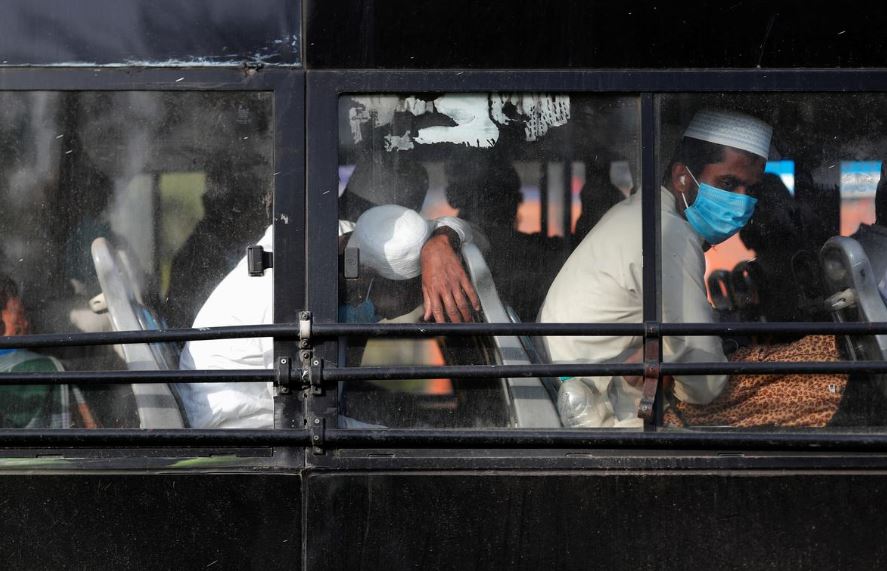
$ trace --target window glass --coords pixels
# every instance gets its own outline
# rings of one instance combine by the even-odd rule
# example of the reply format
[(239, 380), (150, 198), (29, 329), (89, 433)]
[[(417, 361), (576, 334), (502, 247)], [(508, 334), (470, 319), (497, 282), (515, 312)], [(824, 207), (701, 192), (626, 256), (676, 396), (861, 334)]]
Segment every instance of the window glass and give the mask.
[[(583, 288), (584, 273), (606, 249), (601, 238), (589, 239), (599, 221), (615, 204), (637, 203), (621, 213), (619, 245), (637, 245), (637, 264), (622, 277), (627, 282), (640, 279), (639, 98), (615, 95), (512, 93), (344, 95), (340, 100), (339, 149), (340, 321), (356, 323), (442, 321), (556, 321), (641, 321), (640, 294), (626, 293), (625, 306), (616, 306), (619, 300), (591, 300), (597, 294)], [(561, 427), (555, 401), (563, 381), (556, 379), (446, 379), (347, 383), (341, 391), (340, 410), (348, 427), (364, 423), (393, 427)], [(579, 350), (588, 339), (559, 338), (546, 341), (507, 337), (483, 338), (450, 337), (430, 340), (352, 340), (339, 359), (348, 365), (475, 365), (620, 359), (624, 341), (609, 337), (602, 356)], [(580, 259), (569, 266), (570, 255)], [(478, 295), (475, 309), (470, 295)]]
[[(267, 93), (203, 92), (0, 92), (0, 229), (0, 272), (3, 276), (3, 319), (7, 334), (87, 332), (191, 326), (210, 294), (237, 265), (247, 246), (260, 240), (268, 225), (273, 175), (272, 161), (271, 98)], [(0, 388), (0, 424), (4, 427), (175, 427), (189, 424), (189, 414), (183, 408), (182, 394), (167, 385)], [(0, 355), (2, 371), (178, 369), (181, 345), (158, 344), (108, 347), (71, 347), (33, 351), (16, 350)], [(202, 319), (204, 325), (251, 323), (219, 311)], [(270, 288), (256, 290), (260, 303), (271, 307)], [(216, 368), (213, 362), (193, 357), (190, 368)]]
[[(887, 98), (879, 94), (681, 94), (659, 96), (659, 152), (663, 204), (661, 214), (662, 321), (671, 322), (882, 321), (887, 315), (881, 291), (887, 265), (887, 232), (880, 207), (887, 140), (884, 136), (883, 112), (887, 109)], [(849, 375), (738, 375), (678, 376), (669, 383), (666, 423), (670, 426), (792, 427), (873, 426), (884, 423), (885, 384), (879, 376)], [(667, 337), (663, 344), (663, 360), (680, 363), (736, 361), (741, 362), (863, 360), (884, 358), (882, 336), (824, 336), (780, 335), (741, 337)]]

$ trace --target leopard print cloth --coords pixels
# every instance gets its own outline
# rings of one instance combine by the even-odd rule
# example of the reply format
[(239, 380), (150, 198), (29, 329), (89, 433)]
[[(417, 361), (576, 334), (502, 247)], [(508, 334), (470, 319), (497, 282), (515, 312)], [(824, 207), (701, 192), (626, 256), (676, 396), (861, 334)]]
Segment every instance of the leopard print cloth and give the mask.
[[(796, 427), (823, 427), (828, 423), (837, 410), (847, 383), (847, 374), (796, 374), (772, 375), (735, 375), (731, 377), (722, 393), (709, 405), (696, 405), (677, 401), (665, 411), (664, 424), (671, 427), (706, 426), (756, 427), (763, 426)], [(817, 361), (833, 362), (840, 360), (834, 336), (812, 335), (788, 344), (751, 346), (739, 349), (730, 357), (730, 361), (771, 362), (784, 361), (788, 362)]]

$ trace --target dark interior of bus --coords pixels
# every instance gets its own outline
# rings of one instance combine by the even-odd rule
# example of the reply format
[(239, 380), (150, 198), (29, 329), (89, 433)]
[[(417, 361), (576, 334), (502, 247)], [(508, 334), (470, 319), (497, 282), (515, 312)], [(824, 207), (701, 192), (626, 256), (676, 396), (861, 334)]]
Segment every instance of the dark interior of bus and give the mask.
[[(82, 332), (134, 328), (188, 327), (205, 298), (269, 224), (273, 169), (270, 101), (261, 93), (59, 92), (3, 93), (2, 170), (3, 271), (18, 282), (35, 332)], [(358, 201), (345, 191), (354, 169), (387, 169), (394, 163), (416, 165), (429, 179), (420, 203), (424, 217), (467, 216), (481, 237), (472, 277), (489, 298), (476, 320), (534, 321), (548, 283), (575, 246), (611, 205), (640, 190), (640, 124), (638, 96), (594, 94), (463, 94), (419, 93), (373, 98), (342, 96), (339, 105), (340, 217)], [(879, 94), (814, 93), (718, 94), (657, 95), (660, 173), (692, 113), (704, 107), (730, 108), (752, 114), (772, 124), (775, 132), (761, 206), (743, 233), (707, 254), (709, 295), (720, 321), (879, 321), (883, 303), (878, 288), (887, 268), (881, 176), (887, 99)], [(558, 426), (550, 411), (555, 379), (536, 379), (535, 387), (517, 389), (515, 379), (441, 380), (356, 383), (341, 395), (342, 412), (379, 426), (408, 427)], [(534, 363), (542, 360), (531, 340), (497, 337), (485, 338), (354, 342), (341, 353), (341, 365)], [(176, 347), (144, 347), (140, 355), (106, 347), (49, 349), (71, 371), (177, 367)], [(84, 389), (96, 426), (139, 426), (138, 400), (130, 386), (120, 385)], [(887, 346), (880, 336), (853, 336), (841, 341), (844, 359), (881, 359)], [(384, 321), (417, 320), (416, 288), (386, 309), (381, 277), (375, 300)], [(868, 425), (880, 423), (883, 396), (878, 383), (859, 382), (872, 406), (855, 420)], [(528, 127), (526, 109), (543, 103), (566, 113), (543, 128)], [(361, 300), (367, 280), (340, 279), (341, 305)], [(548, 400), (539, 411), (519, 412), (522, 389)], [(489, 114), (473, 124), (464, 117), (479, 103)], [(484, 200), (458, 192), (460, 188), (484, 188)], [(838, 237), (856, 237), (862, 251), (852, 251)], [(107, 273), (121, 284), (101, 283), (100, 257)], [(93, 241), (104, 237), (107, 256), (97, 256)], [(517, 347), (518, 361), (503, 357), (504, 346)], [(492, 289), (478, 282), (478, 272), (491, 274)], [(112, 318), (115, 302), (130, 318)], [(470, 139), (486, 129), (496, 140)]]

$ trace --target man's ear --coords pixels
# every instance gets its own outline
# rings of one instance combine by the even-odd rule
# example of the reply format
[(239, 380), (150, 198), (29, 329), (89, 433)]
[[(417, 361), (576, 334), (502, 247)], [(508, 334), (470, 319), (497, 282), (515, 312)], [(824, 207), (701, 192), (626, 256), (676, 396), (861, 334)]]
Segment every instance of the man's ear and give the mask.
[(688, 191), (688, 178), (686, 174), (687, 170), (685, 165), (681, 163), (676, 163), (672, 166), (671, 175), (672, 188), (676, 191), (682, 193)]

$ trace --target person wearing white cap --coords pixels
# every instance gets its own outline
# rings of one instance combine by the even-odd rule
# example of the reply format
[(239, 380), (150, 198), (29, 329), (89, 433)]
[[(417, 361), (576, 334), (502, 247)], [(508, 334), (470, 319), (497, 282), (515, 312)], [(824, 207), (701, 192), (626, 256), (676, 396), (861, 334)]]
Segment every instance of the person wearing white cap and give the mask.
[[(737, 233), (751, 218), (756, 201), (750, 192), (761, 181), (769, 149), (772, 128), (754, 117), (727, 111), (703, 110), (694, 115), (663, 177), (661, 191), (661, 301), (663, 322), (709, 323), (714, 319), (704, 283), (705, 264), (704, 251)], [(641, 198), (638, 193), (613, 207), (588, 234), (564, 265), (549, 290), (539, 315), (542, 322), (641, 323), (643, 319), (643, 271)], [(642, 427), (637, 411), (642, 389), (640, 379), (587, 377), (565, 379), (560, 388), (558, 407), (564, 426), (615, 427)], [(600, 337), (547, 337), (543, 341), (553, 363), (641, 361), (642, 338), (604, 336)], [(667, 362), (722, 362), (726, 360), (719, 337), (664, 337), (663, 360)], [(728, 380), (726, 375), (675, 376), (674, 393), (683, 402), (706, 405), (719, 395)]]
[[(352, 247), (359, 247), (362, 268), (386, 280), (404, 281), (421, 275), (426, 317), (444, 320), (470, 319), (471, 305), (479, 306), (476, 294), (458, 259), (457, 253), (463, 243), (470, 243), (472, 236), (469, 224), (455, 218), (445, 217), (432, 221), (425, 220), (413, 209), (392, 204), (377, 206), (355, 193), (364, 210), (355, 223), (347, 220), (339, 220), (339, 236)], [(176, 385), (191, 428), (271, 428), (273, 424), (273, 394), (271, 383), (190, 383)], [(200, 309), (193, 323), (193, 328), (233, 325), (273, 324), (273, 268), (267, 269), (262, 277), (249, 277), (245, 256), (213, 291)], [(238, 369), (271, 368), (273, 363), (273, 340), (268, 338), (197, 341), (186, 343), (179, 366), (184, 369)], [(419, 184), (421, 191), (394, 184), (390, 176), (382, 186), (388, 194), (382, 194), (381, 199), (397, 200), (414, 207), (420, 206), (426, 188)], [(369, 310), (352, 312), (359, 322), (374, 322), (377, 318), (370, 304), (362, 304)], [(273, 225), (268, 227), (258, 244), (267, 252), (273, 251)], [(460, 303), (450, 291), (462, 290), (466, 299)], [(362, 210), (341, 208), (346, 215), (356, 216)], [(340, 421), (345, 426), (354, 426), (356, 421), (342, 417)], [(438, 296), (436, 305), (432, 303), (431, 296)], [(392, 186), (401, 196), (393, 195)], [(434, 279), (435, 283), (429, 286), (428, 279)]]

